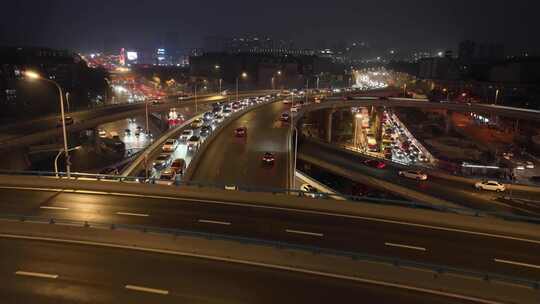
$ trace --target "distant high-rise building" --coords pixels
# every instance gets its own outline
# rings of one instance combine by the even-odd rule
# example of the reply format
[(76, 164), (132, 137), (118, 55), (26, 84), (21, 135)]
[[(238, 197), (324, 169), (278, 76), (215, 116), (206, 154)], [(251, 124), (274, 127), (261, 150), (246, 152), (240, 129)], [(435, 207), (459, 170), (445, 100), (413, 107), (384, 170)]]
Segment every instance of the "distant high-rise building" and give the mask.
[(467, 40), (459, 43), (458, 57), (462, 62), (485, 61), (489, 61), (500, 60), (505, 58), (505, 54), (504, 45), (499, 43), (477, 43), (473, 41)]

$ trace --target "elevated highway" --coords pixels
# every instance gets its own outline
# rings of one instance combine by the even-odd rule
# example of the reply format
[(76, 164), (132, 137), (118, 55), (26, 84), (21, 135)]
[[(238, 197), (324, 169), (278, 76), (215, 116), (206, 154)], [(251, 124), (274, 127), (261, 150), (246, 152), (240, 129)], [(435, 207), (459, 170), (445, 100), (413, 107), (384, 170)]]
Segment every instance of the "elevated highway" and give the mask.
[[(8, 180), (2, 177), (0, 208), (3, 213), (107, 223), (153, 226), (164, 228), (193, 230), (269, 240), (383, 256), (391, 256), (414, 261), (522, 277), (539, 281), (540, 274), (534, 266), (518, 266), (523, 265), (540, 265), (540, 243), (536, 225), (498, 219), (490, 216), (459, 215), (451, 212), (439, 212), (410, 208), (375, 205), (361, 202), (321, 200), (257, 192), (252, 193), (185, 186), (179, 188), (167, 186), (121, 183), (111, 181), (59, 180), (49, 178), (10, 176)], [(516, 263), (501, 263), (496, 260), (512, 261)]]
[[(55, 139), (61, 135), (61, 129), (57, 126), (59, 117), (55, 116), (9, 125), (0, 128), (0, 144), (0, 151), (33, 144)], [(74, 118), (74, 124), (67, 126), (68, 132), (79, 132), (87, 129), (96, 127), (97, 125), (145, 114), (145, 103), (136, 103), (134, 104), (123, 104), (110, 106), (66, 114)], [(172, 107), (191, 106), (195, 105), (195, 100), (191, 99), (179, 101), (174, 98), (169, 98), (162, 103), (148, 106), (149, 112), (160, 112), (169, 110)], [(198, 97), (197, 104), (202, 105), (207, 103), (220, 101), (229, 97), (218, 95)], [(244, 92), (239, 96), (249, 96), (265, 94), (272, 91), (263, 91)]]

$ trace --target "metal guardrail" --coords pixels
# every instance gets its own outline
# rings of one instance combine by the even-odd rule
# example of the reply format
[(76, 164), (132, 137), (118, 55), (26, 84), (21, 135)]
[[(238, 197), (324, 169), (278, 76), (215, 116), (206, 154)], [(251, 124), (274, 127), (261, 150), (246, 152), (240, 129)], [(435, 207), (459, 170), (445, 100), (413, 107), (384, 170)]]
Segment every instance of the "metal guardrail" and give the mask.
[(540, 281), (536, 281), (507, 275), (469, 270), (441, 265), (411, 261), (397, 258), (372, 255), (356, 252), (282, 242), (212, 233), (189, 230), (166, 228), (161, 228), (149, 226), (95, 222), (54, 218), (49, 218), (21, 215), (10, 215), (0, 214), (0, 220), (7, 220), (47, 224), (78, 226), (88, 228), (110, 229), (113, 230), (122, 229), (130, 231), (138, 231), (142, 233), (153, 233), (166, 235), (192, 237), (213, 240), (231, 241), (243, 244), (249, 244), (287, 250), (297, 250), (309, 252), (316, 254), (323, 254), (341, 257), (350, 258), (356, 261), (362, 261), (382, 263), (390, 266), (412, 268), (434, 272), (434, 278), (446, 275), (454, 275), (465, 276), (470, 278), (483, 280), (489, 282), (500, 282), (518, 285), (536, 290), (540, 289)]
[[(277, 195), (304, 197), (322, 200), (335, 200), (339, 198), (339, 203), (365, 203), (381, 205), (386, 205), (428, 210), (446, 213), (450, 213), (475, 217), (494, 217), (508, 221), (523, 222), (534, 224), (540, 224), (540, 217), (526, 216), (508, 213), (492, 211), (487, 211), (422, 203), (420, 202), (378, 198), (340, 194), (333, 194), (318, 192), (308, 192), (300, 190), (279, 188), (263, 187), (256, 187), (244, 185), (233, 185), (221, 183), (208, 183), (188, 181), (184, 181), (177, 179), (172, 182), (171, 186), (182, 187), (192, 187), (209, 188), (242, 192), (254, 192), (267, 193)], [(145, 179), (141, 177), (98, 174), (80, 173), (71, 173), (71, 180), (80, 180), (113, 181), (123, 183), (134, 183), (155, 184), (159, 179), (153, 178)], [(16, 171), (0, 170), (0, 175), (23, 176), (33, 176), (58, 179), (63, 180), (68, 178), (66, 172), (59, 172), (57, 177), (55, 172), (29, 171)]]

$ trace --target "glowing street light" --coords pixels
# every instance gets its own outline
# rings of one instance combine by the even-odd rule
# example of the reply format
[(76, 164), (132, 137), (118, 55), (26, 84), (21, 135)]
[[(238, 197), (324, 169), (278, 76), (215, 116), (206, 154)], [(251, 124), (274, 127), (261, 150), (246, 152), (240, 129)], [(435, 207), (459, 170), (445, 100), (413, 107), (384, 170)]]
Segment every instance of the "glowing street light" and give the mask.
[(58, 90), (59, 94), (60, 108), (61, 112), (62, 128), (64, 145), (64, 149), (61, 151), (65, 151), (66, 157), (66, 169), (67, 177), (69, 178), (71, 177), (71, 173), (69, 153), (67, 138), (66, 125), (65, 121), (64, 100), (64, 94), (62, 89), (60, 85), (56, 81), (43, 77), (35, 71), (28, 70), (24, 72), (24, 75), (30, 79), (35, 80), (42, 80), (54, 84)]
[[(239, 78), (241, 77), (237, 77), (236, 80), (236, 100), (239, 100)], [(248, 75), (246, 72), (242, 72), (240, 76), (245, 79), (246, 77), (247, 79)]]

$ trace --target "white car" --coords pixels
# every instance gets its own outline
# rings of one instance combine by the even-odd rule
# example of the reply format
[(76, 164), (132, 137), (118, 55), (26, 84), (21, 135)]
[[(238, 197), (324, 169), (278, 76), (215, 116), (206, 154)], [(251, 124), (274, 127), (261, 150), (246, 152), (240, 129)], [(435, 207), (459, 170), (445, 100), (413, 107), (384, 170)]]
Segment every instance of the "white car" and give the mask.
[(198, 136), (192, 136), (188, 139), (187, 144), (189, 152), (190, 151), (194, 151), (198, 150), (199, 147), (201, 143), (201, 138)]
[(318, 192), (319, 192), (316, 188), (309, 184), (303, 184), (300, 188), (301, 191), (303, 191), (302, 195), (312, 198), (316, 198), (319, 196)]
[(283, 99), (283, 104), (291, 104), (291, 100), (287, 99), (285, 99), (284, 101)]
[(529, 169), (534, 169), (535, 167), (534, 163), (530, 161), (527, 161), (526, 164), (526, 168)]
[(500, 192), (504, 192), (506, 189), (505, 185), (496, 181), (480, 181), (482, 182), (478, 182), (475, 184), (475, 188), (478, 190), (484, 190)]
[(191, 129), (185, 129), (181, 134), (179, 138), (182, 141), (186, 141), (194, 135), (194, 131)]
[(519, 162), (515, 164), (517, 165), (516, 166), (515, 169), (520, 170), (525, 170), (525, 165), (523, 163)]
[(421, 171), (416, 171), (409, 170), (405, 171), (399, 171), (398, 175), (406, 178), (424, 181), (428, 179), (428, 178), (427, 174)]
[(174, 152), (176, 149), (178, 145), (178, 141), (175, 139), (168, 139), (164, 144), (162, 147), (163, 152)]
[(159, 180), (156, 180), (156, 184), (168, 185), (172, 185), (173, 184), (176, 177), (176, 171), (170, 168), (167, 168), (161, 173), (160, 178)]
[(298, 112), (298, 106), (294, 106), (290, 108), (291, 112), (295, 113)]

